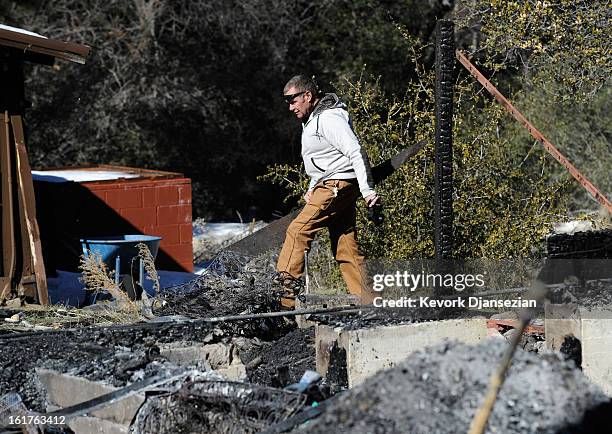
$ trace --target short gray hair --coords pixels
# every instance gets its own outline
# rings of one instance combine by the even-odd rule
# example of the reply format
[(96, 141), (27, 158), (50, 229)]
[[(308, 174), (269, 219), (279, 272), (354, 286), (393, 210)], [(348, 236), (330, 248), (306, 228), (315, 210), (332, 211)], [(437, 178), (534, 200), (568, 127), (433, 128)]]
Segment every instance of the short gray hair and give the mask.
[(308, 91), (315, 95), (319, 94), (318, 87), (313, 79), (308, 77), (304, 75), (296, 75), (290, 79), (287, 83), (284, 88), (284, 93), (288, 92), (290, 88), (294, 88), (300, 92), (304, 92)]

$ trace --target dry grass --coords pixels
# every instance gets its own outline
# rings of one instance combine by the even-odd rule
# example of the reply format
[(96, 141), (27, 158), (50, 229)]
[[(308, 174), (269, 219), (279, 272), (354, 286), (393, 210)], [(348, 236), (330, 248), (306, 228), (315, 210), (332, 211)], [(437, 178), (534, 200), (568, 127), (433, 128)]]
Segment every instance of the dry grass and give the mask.
[(23, 313), (23, 317), (19, 323), (0, 322), (0, 330), (25, 331), (51, 329), (57, 329), (95, 325), (109, 325), (121, 323), (129, 323), (141, 320), (138, 310), (128, 310), (124, 308), (117, 308), (117, 304), (113, 303), (96, 305), (96, 309), (91, 309), (87, 308), (83, 309), (69, 306), (55, 305), (44, 307), (36, 306), (31, 308), (27, 306), (21, 308), (19, 311)]
[[(155, 267), (154, 260), (149, 248), (145, 243), (140, 243), (136, 246), (139, 252), (139, 257), (143, 260), (144, 266), (146, 273), (146, 279), (154, 281), (153, 287), (156, 295), (160, 292), (160, 285), (159, 276)], [(144, 293), (144, 287), (143, 289), (143, 295)]]
[(116, 300), (128, 300), (127, 296), (114, 281), (114, 271), (109, 271), (106, 265), (102, 260), (100, 255), (89, 250), (87, 255), (81, 255), (79, 268), (82, 272), (81, 281), (89, 291), (107, 290)]
[[(14, 312), (22, 312), (21, 322), (13, 323), (0, 321), (0, 330), (23, 331), (66, 328), (93, 325), (109, 325), (121, 323), (128, 323), (143, 320), (142, 314), (147, 308), (147, 302), (131, 301), (128, 296), (114, 280), (114, 271), (110, 271), (99, 255), (89, 251), (87, 257), (81, 256), (79, 267), (82, 273), (80, 279), (85, 286), (86, 291), (107, 290), (116, 300), (112, 302), (101, 303), (83, 308), (79, 308), (63, 305), (54, 305), (45, 307), (37, 305), (25, 306)], [(160, 290), (159, 276), (155, 267), (151, 253), (145, 244), (138, 244), (139, 255), (143, 260), (148, 279), (153, 280), (156, 293)]]
[[(85, 286), (86, 291), (93, 291), (106, 290), (114, 297), (115, 301), (114, 306), (108, 310), (110, 314), (111, 310), (123, 320), (128, 320), (135, 316), (140, 317), (140, 310), (134, 301), (130, 300), (128, 296), (114, 280), (114, 271), (109, 272), (106, 265), (102, 260), (101, 256), (89, 250), (87, 255), (81, 255), (80, 264), (79, 268), (81, 269), (82, 275), (80, 280)], [(101, 314), (101, 310), (96, 312)]]

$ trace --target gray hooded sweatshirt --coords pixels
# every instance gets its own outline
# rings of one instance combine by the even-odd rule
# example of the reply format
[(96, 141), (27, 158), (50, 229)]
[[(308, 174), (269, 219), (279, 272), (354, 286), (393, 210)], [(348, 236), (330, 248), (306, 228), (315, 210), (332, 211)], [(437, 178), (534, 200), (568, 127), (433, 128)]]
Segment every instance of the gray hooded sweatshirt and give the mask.
[(360, 191), (364, 198), (375, 192), (369, 161), (364, 149), (360, 145), (358, 140), (353, 131), (346, 105), (340, 101), (336, 94), (326, 94), (319, 102), (303, 125), (301, 154), (305, 165), (306, 172), (311, 178), (308, 190), (312, 190), (317, 182), (328, 179), (357, 179)]

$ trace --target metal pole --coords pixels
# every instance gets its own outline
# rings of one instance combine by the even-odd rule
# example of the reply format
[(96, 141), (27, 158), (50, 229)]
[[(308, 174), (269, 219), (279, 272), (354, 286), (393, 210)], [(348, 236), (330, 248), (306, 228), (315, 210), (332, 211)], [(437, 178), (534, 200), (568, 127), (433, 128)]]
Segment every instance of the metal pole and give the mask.
[(456, 57), (474, 78), (505, 108), (510, 112), (517, 121), (524, 126), (535, 139), (540, 142), (549, 153), (560, 163), (564, 166), (567, 170), (593, 197), (597, 201), (612, 214), (612, 202), (602, 193), (548, 140), (544, 136), (522, 113), (511, 104), (499, 90), (486, 79), (461, 51), (456, 51)]
[(143, 258), (139, 258), (139, 284), (141, 288), (143, 291), (144, 293), (144, 263)]
[(309, 269), (308, 256), (309, 250), (305, 248), (304, 253), (305, 273), (305, 293), (307, 296), (310, 292), (309, 291)]
[(115, 263), (115, 283), (118, 287), (119, 286), (120, 278), (120, 258), (119, 254), (116, 258)]

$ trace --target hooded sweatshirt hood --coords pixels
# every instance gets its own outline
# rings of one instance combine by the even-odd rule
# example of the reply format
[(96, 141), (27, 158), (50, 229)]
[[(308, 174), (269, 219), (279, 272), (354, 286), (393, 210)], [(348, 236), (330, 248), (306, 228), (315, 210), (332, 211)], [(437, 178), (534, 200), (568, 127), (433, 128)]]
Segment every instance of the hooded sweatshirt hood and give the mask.
[(313, 111), (306, 122), (315, 117), (318, 116), (326, 110), (335, 108), (339, 108), (347, 110), (347, 105), (340, 101), (339, 97), (334, 93), (328, 93), (323, 96), (315, 107)]

